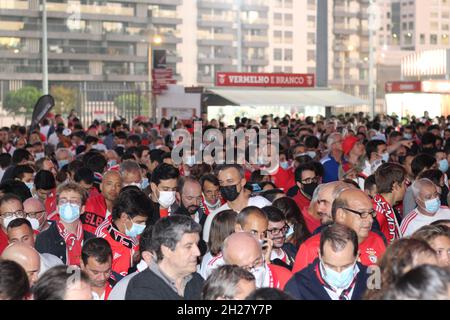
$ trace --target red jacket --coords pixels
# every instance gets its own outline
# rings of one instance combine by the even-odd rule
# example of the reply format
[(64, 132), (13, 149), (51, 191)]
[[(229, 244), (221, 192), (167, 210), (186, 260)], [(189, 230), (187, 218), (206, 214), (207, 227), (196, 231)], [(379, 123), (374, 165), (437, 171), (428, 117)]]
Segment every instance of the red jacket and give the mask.
[(286, 170), (280, 167), (277, 171), (277, 172), (272, 175), (273, 181), (277, 187), (282, 189), (286, 193), (291, 187), (295, 185), (295, 179), (294, 172), (290, 169)]
[(97, 229), (95, 236), (106, 239), (110, 245), (113, 253), (112, 271), (117, 273), (123, 276), (126, 276), (130, 267), (132, 266), (134, 253), (138, 250), (138, 240), (127, 236), (114, 227), (114, 225), (107, 218)]
[(377, 212), (376, 218), (380, 226), (380, 230), (384, 235), (389, 245), (395, 240), (400, 238), (401, 236), (398, 222), (393, 208), (380, 194), (376, 194), (372, 200), (373, 208)]
[(311, 200), (307, 198), (302, 194), (300, 190), (299, 190), (297, 194), (293, 197), (292, 197), (295, 201), (299, 209), (306, 207), (309, 207)]
[(308, 207), (303, 207), (301, 210), (301, 212), (305, 221), (308, 231), (312, 234), (317, 228), (321, 226), (321, 220), (314, 217), (310, 215), (310, 214), (308, 211)]
[[(359, 244), (360, 258), (362, 264), (366, 266), (375, 265), (382, 256), (386, 248), (383, 239), (378, 235), (372, 232), (370, 232), (368, 237), (363, 242)], [(300, 247), (296, 256), (292, 272), (293, 274), (303, 269), (313, 262), (318, 256), (318, 250), (320, 246), (320, 238), (321, 234), (316, 234), (304, 242)]]
[(6, 233), (5, 235), (5, 233), (1, 227), (0, 228), (0, 255), (1, 255), (6, 247), (7, 247), (9, 243), (8, 238)]
[(98, 194), (94, 196), (90, 196), (87, 200), (85, 207), (85, 211), (80, 218), (83, 224), (83, 229), (93, 234), (95, 234), (98, 227), (102, 224), (106, 217), (107, 207), (105, 199), (102, 194), (98, 193)]

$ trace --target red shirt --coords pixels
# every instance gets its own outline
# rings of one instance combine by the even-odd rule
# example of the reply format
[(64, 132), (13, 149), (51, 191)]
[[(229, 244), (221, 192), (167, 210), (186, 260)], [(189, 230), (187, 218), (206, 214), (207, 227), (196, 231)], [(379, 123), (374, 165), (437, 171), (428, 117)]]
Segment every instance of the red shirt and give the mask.
[(90, 196), (87, 200), (85, 207), (85, 211), (80, 218), (83, 224), (83, 229), (93, 234), (95, 234), (98, 227), (102, 224), (106, 217), (107, 207), (105, 199), (102, 194), (98, 193), (98, 194), (94, 196)]
[(0, 226), (0, 256), (3, 253), (4, 249), (8, 246), (9, 242), (7, 235)]
[(309, 207), (311, 200), (307, 198), (302, 194), (300, 190), (299, 190), (297, 194), (293, 197), (292, 197), (295, 201), (299, 209), (306, 207)]
[(45, 208), (47, 212), (48, 215), (50, 215), (56, 211), (57, 209), (57, 204), (56, 189), (54, 189), (48, 196), (45, 201)]
[(273, 288), (277, 288), (281, 290), (284, 290), (284, 288), (287, 282), (291, 279), (292, 275), (292, 273), (287, 269), (283, 267), (276, 265), (272, 264), (268, 264), (268, 266), (273, 278)]
[(95, 236), (106, 239), (110, 245), (113, 253), (112, 270), (113, 271), (123, 276), (126, 276), (130, 267), (132, 266), (134, 253), (138, 250), (138, 243), (137, 239), (129, 237), (117, 230), (109, 220), (110, 219), (106, 219), (97, 229)]
[[(366, 266), (375, 265), (383, 254), (386, 248), (383, 239), (378, 235), (372, 232), (370, 232), (368, 237), (363, 242), (359, 244), (360, 257), (359, 258), (361, 263)], [(320, 245), (320, 238), (321, 234), (316, 234), (304, 242), (300, 247), (295, 259), (294, 265), (292, 271), (293, 274), (303, 269), (313, 262), (318, 256), (318, 252)]]
[(283, 189), (284, 192), (287, 192), (291, 187), (295, 185), (295, 179), (294, 172), (290, 169), (286, 170), (280, 167), (277, 171), (277, 172), (272, 175), (273, 181), (277, 187)]
[(388, 244), (391, 244), (394, 240), (399, 239), (401, 235), (400, 232), (399, 225), (397, 221), (395, 213), (392, 206), (379, 194), (376, 194), (372, 200), (373, 204), (373, 208), (376, 212), (376, 218), (380, 226), (380, 230), (384, 235), (386, 239)]
[(317, 228), (321, 226), (321, 220), (314, 217), (308, 212), (308, 207), (303, 207), (303, 208), (301, 211), (305, 221), (306, 225), (307, 228), (310, 233), (313, 233)]

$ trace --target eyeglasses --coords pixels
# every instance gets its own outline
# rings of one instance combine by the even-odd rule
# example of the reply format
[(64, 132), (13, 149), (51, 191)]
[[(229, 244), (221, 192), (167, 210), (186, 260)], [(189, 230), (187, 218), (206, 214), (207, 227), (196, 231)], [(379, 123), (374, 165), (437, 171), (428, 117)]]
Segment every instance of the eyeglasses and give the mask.
[(26, 213), (22, 210), (17, 210), (19, 211), (11, 212), (6, 212), (0, 216), (3, 218), (8, 218), (13, 217), (15, 216), (20, 218), (24, 218), (26, 217)]
[(368, 212), (361, 212), (353, 210), (348, 208), (342, 207), (342, 209), (346, 210), (355, 214), (359, 215), (361, 219), (365, 219), (369, 217), (369, 216), (373, 216), (371, 217), (374, 218), (376, 217), (376, 211), (374, 210), (373, 209)]
[(29, 212), (26, 213), (27, 217), (33, 218), (37, 218), (42, 216), (46, 211), (44, 210), (41, 211)]
[(269, 229), (266, 231), (272, 235), (274, 235), (280, 233), (280, 232), (284, 234), (288, 231), (289, 227), (286, 223), (282, 228), (277, 228)]
[(304, 180), (301, 180), (302, 185), (303, 184), (306, 184), (317, 183), (319, 179), (319, 177), (315, 177), (311, 178), (308, 178)]
[(69, 203), (75, 205), (81, 206), (81, 201), (79, 200), (73, 200), (63, 199), (59, 199), (59, 205), (63, 205)]
[(250, 266), (244, 266), (241, 268), (252, 273), (256, 271), (256, 268), (260, 267), (263, 263), (264, 262), (264, 258), (261, 256), (255, 263)]

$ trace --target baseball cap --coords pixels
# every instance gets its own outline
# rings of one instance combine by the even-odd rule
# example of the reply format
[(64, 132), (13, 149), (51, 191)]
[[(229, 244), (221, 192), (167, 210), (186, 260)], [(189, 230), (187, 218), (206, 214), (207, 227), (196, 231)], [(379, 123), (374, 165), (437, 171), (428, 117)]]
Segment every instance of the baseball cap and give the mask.
[(349, 135), (345, 137), (342, 143), (342, 147), (344, 154), (345, 155), (349, 154), (349, 153), (354, 146), (359, 140), (358, 138), (354, 136)]

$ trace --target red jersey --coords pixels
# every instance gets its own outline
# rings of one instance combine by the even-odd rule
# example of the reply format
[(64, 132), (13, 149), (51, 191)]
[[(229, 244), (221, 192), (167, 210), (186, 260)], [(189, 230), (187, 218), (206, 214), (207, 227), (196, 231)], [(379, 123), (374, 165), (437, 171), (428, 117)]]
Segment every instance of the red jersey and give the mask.
[(45, 208), (47, 212), (48, 215), (50, 215), (56, 211), (57, 209), (57, 204), (56, 189), (54, 189), (48, 196), (45, 201)]
[[(359, 244), (360, 255), (359, 259), (362, 264), (366, 266), (375, 265), (384, 253), (386, 248), (383, 239), (378, 235), (376, 233), (370, 232), (368, 237), (363, 242)], [(300, 247), (296, 256), (292, 272), (293, 274), (303, 269), (313, 262), (318, 256), (318, 251), (320, 247), (320, 238), (321, 234), (316, 234), (304, 242)]]
[(380, 226), (380, 230), (384, 235), (388, 243), (391, 244), (395, 240), (400, 238), (401, 236), (400, 228), (393, 208), (380, 194), (376, 194), (372, 200), (373, 204), (373, 208), (376, 212), (376, 218)]
[(277, 187), (283, 189), (285, 193), (286, 192), (293, 186), (295, 185), (295, 179), (294, 172), (290, 169), (286, 170), (280, 167), (279, 168), (276, 173), (272, 174), (273, 181)]
[(3, 253), (4, 249), (8, 246), (9, 242), (7, 234), (5, 233), (1, 227), (0, 228), (0, 256)]
[(268, 282), (271, 288), (277, 288), (281, 290), (284, 290), (284, 288), (287, 282), (291, 279), (292, 275), (292, 273), (287, 269), (281, 266), (276, 265), (272, 264), (268, 264), (268, 267), (270, 271), (270, 276), (272, 281)]
[(321, 226), (321, 220), (314, 217), (308, 212), (308, 207), (303, 207), (303, 210), (302, 208), (301, 212), (304, 218), (306, 225), (307, 228), (310, 233), (313, 233), (317, 228)]
[(88, 198), (85, 207), (85, 211), (80, 218), (83, 224), (83, 229), (93, 234), (95, 234), (98, 227), (102, 224), (106, 217), (107, 209), (106, 201), (102, 194), (98, 194)]
[(106, 239), (110, 245), (113, 253), (112, 271), (117, 273), (123, 276), (126, 276), (130, 267), (132, 266), (134, 253), (138, 250), (138, 240), (127, 236), (116, 229), (110, 221), (107, 218), (97, 229), (95, 235), (98, 237)]
[(299, 209), (306, 207), (309, 207), (311, 200), (309, 199), (301, 193), (300, 189), (297, 194), (293, 197), (292, 197), (295, 201)]

